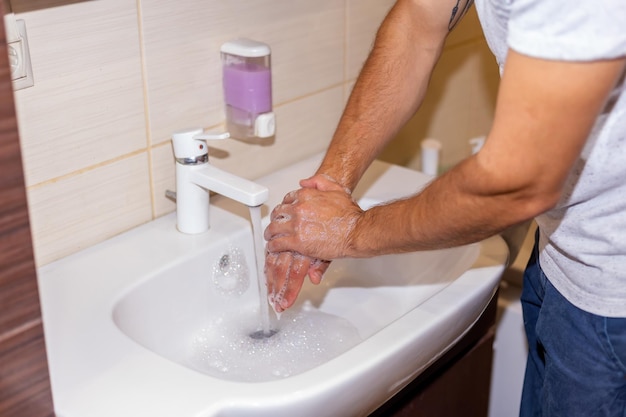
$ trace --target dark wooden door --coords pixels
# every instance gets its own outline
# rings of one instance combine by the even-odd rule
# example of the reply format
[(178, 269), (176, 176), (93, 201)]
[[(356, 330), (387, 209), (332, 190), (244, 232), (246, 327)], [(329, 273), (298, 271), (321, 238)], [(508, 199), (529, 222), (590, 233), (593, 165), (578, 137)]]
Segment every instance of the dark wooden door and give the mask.
[[(27, 417), (54, 416), (53, 409), (38, 293), (36, 271), (34, 260), (19, 139), (5, 35), (4, 20), (0, 18), (0, 417)], [(0, 15), (4, 16), (3, 2), (0, 2)]]

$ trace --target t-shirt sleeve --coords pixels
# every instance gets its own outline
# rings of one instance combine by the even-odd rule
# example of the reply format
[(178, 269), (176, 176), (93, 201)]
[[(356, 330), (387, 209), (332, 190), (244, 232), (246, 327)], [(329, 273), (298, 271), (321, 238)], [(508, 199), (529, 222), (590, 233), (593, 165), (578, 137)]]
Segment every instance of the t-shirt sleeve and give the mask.
[(508, 46), (517, 52), (539, 58), (560, 60), (583, 61), (618, 58), (626, 55), (626, 0), (582, 0), (578, 1), (554, 0), (516, 0), (511, 3), (511, 11), (508, 30)]

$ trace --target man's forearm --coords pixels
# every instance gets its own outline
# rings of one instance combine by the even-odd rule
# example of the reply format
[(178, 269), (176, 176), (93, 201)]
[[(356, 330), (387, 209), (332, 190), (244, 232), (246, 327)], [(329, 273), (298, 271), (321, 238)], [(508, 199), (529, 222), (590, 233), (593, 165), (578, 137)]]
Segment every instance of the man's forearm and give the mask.
[(498, 192), (489, 173), (482, 172), (475, 156), (465, 160), (454, 169), (438, 178), (419, 194), (408, 198), (373, 208), (365, 212), (350, 234), (348, 257), (367, 257), (390, 253), (397, 253), (446, 248), (476, 242), (496, 234), (513, 225), (533, 217), (554, 204), (554, 198), (544, 198), (538, 203), (530, 200), (522, 191), (518, 193), (514, 191)]
[(477, 241), (499, 232), (512, 225), (536, 216), (553, 207), (559, 202), (564, 185), (587, 140), (588, 136), (614, 85), (623, 74), (626, 58), (591, 62), (565, 62), (528, 57), (510, 50), (508, 56), (500, 89), (493, 127), (483, 149), (477, 154), (463, 161), (449, 172), (433, 182), (419, 194), (408, 199), (373, 208), (365, 212), (350, 231), (347, 256), (365, 257), (385, 253), (401, 252), (448, 247)]
[(382, 149), (417, 110), (423, 99), (432, 70), (441, 52), (447, 31), (441, 23), (442, 19), (433, 12), (420, 7), (417, 2), (407, 0), (398, 2), (389, 13), (378, 31), (374, 46), (359, 76), (323, 162), (318, 171), (333, 178), (343, 186), (353, 189), (366, 169)]

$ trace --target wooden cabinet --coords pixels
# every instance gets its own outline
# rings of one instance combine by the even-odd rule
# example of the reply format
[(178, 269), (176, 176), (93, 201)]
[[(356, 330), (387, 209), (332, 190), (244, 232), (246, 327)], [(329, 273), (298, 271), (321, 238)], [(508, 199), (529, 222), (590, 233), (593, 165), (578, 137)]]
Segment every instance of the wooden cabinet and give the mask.
[[(53, 410), (43, 331), (31, 237), (21, 155), (5, 36), (4, 21), (0, 18), (0, 417), (32, 417), (53, 416)], [(3, 3), (0, 3), (0, 14), (4, 17)]]
[(479, 320), (462, 339), (452, 349), (389, 401), (369, 416), (372, 417), (487, 417), (488, 411), (493, 350), (492, 348), (495, 334), (495, 322), (497, 307), (497, 293)]

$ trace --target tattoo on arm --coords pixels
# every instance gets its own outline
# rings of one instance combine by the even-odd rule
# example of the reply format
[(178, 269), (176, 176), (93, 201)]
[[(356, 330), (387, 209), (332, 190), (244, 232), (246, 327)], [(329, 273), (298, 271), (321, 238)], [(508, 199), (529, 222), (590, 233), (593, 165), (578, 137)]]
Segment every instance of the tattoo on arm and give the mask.
[(456, 4), (452, 10), (451, 15), (448, 26), (449, 31), (453, 30), (465, 14), (469, 9), (473, 3), (473, 0), (456, 0)]

